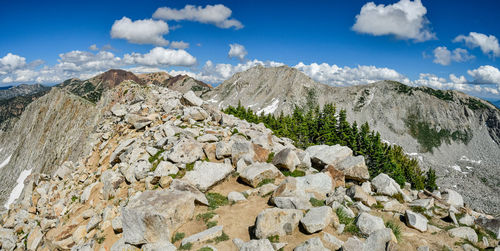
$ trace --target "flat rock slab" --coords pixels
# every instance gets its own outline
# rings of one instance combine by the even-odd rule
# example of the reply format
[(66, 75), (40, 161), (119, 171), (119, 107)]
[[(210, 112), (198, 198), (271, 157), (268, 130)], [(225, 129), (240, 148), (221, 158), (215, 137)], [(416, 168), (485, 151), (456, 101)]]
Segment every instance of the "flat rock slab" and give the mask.
[(181, 245), (183, 246), (189, 243), (195, 244), (201, 242), (207, 241), (208, 240), (213, 239), (223, 234), (223, 226), (215, 226), (199, 233), (190, 236), (182, 240)]
[(366, 235), (369, 235), (374, 232), (378, 230), (386, 228), (385, 227), (384, 222), (382, 218), (375, 216), (365, 212), (362, 212), (358, 217), (356, 223), (356, 224), (362, 233)]
[(257, 238), (261, 239), (269, 237), (275, 235), (281, 236), (291, 234), (298, 225), (303, 216), (303, 212), (300, 210), (290, 209), (270, 208), (262, 211), (257, 217), (255, 228), (255, 234)]
[(223, 163), (203, 162), (197, 161), (194, 166), (193, 170), (187, 172), (183, 178), (183, 180), (191, 184), (200, 190), (200, 191), (205, 192), (210, 188), (228, 176), (233, 170), (232, 166), (228, 163)]
[(240, 175), (241, 179), (247, 184), (253, 187), (257, 187), (259, 183), (266, 179), (273, 179), (280, 178), (284, 177), (282, 173), (273, 165), (269, 163), (254, 163), (245, 168)]
[(465, 239), (470, 241), (474, 243), (477, 243), (478, 241), (478, 237), (476, 233), (473, 228), (467, 227), (458, 227), (448, 230), (448, 231), (452, 237), (457, 237)]
[(321, 206), (323, 207), (318, 207), (310, 209), (306, 214), (300, 221), (302, 225), (307, 232), (311, 234), (322, 230), (330, 224), (333, 212), (331, 207), (325, 206)]
[(294, 251), (329, 251), (329, 249), (324, 247), (324, 246), (320, 238), (319, 237), (315, 237), (307, 240), (298, 246), (294, 248)]
[(427, 226), (428, 220), (422, 215), (418, 213), (416, 213), (410, 210), (406, 210), (405, 213), (406, 223), (408, 226), (409, 227), (416, 229), (422, 232), (428, 231), (427, 230)]
[(322, 170), (326, 166), (332, 164), (336, 164), (340, 162), (346, 158), (352, 155), (352, 150), (347, 147), (341, 146), (337, 144), (333, 146), (323, 145), (319, 145), (311, 146), (306, 149), (306, 152), (310, 155), (312, 164), (316, 168)]

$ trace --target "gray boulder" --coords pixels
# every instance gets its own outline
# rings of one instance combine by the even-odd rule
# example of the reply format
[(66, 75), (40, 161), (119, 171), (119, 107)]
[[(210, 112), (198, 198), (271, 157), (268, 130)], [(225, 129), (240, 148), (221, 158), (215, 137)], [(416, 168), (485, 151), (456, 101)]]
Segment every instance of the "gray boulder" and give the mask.
[(291, 234), (298, 225), (303, 216), (302, 210), (273, 208), (269, 208), (262, 211), (257, 217), (255, 227), (255, 234), (257, 238), (261, 239), (269, 237), (275, 235), (281, 236)]
[(344, 243), (344, 242), (340, 240), (336, 237), (330, 234), (325, 232), (324, 234), (323, 232), (323, 242), (326, 248), (330, 249), (331, 250), (337, 250), (341, 248)]
[(419, 230), (420, 232), (424, 232), (427, 231), (427, 225), (428, 221), (425, 217), (418, 213), (413, 212), (410, 210), (406, 210), (405, 213), (406, 224), (410, 227)]
[(229, 193), (227, 197), (229, 201), (230, 202), (234, 202), (245, 201), (246, 199), (244, 195), (242, 193), (233, 191)]
[(391, 241), (391, 232), (392, 230), (388, 228), (384, 228), (375, 231), (372, 233), (370, 235), (366, 240), (364, 244), (364, 251), (384, 251), (386, 250), (386, 246), (389, 241)]
[(186, 164), (195, 162), (197, 160), (202, 159), (205, 155), (202, 147), (200, 143), (193, 139), (183, 138), (177, 142), (168, 154), (168, 159), (175, 163), (182, 163)]
[[(177, 249), (173, 244), (167, 241), (163, 240), (163, 241), (152, 243), (148, 243), (144, 245), (141, 247), (141, 251), (176, 251)], [(130, 249), (125, 249), (128, 250)]]
[(312, 164), (315, 167), (321, 170), (326, 166), (332, 164), (336, 164), (340, 162), (346, 158), (352, 155), (352, 151), (350, 148), (338, 145), (331, 146), (325, 145), (314, 145), (316, 146), (311, 146), (306, 149), (306, 152), (310, 155)]
[(365, 212), (362, 212), (358, 217), (356, 223), (356, 224), (362, 233), (366, 235), (369, 235), (374, 232), (378, 230), (386, 228), (385, 227), (384, 222), (382, 218), (375, 216)]
[(5, 228), (0, 228), (0, 242), (2, 250), (5, 250), (3, 249), (10, 251), (15, 249), (16, 247), (17, 237), (14, 232), (14, 230)]
[(483, 217), (479, 217), (479, 218), (475, 220), (475, 224), (479, 225), (484, 228), (492, 232), (496, 237), (496, 239), (500, 239), (500, 219), (496, 218), (497, 219), (490, 219)]
[(189, 121), (187, 120), (192, 119), (196, 121), (202, 121), (208, 118), (209, 118), (209, 114), (203, 109), (199, 107), (185, 107), (183, 111), (184, 115), (183, 120), (185, 121)]
[(328, 251), (329, 249), (324, 247), (324, 246), (320, 238), (319, 237), (315, 237), (307, 240), (298, 246), (294, 248), (294, 251)]
[(322, 207), (311, 208), (306, 214), (300, 221), (302, 225), (307, 232), (311, 234), (322, 230), (330, 224), (332, 218), (333, 212), (331, 207), (326, 206), (322, 206)]
[(292, 148), (285, 148), (276, 154), (273, 159), (273, 164), (277, 167), (279, 168), (288, 170), (293, 172), (297, 166), (301, 163), (297, 155)]
[(412, 207), (419, 207), (423, 208), (428, 209), (432, 208), (434, 205), (434, 198), (429, 198), (425, 199), (421, 199), (415, 200), (409, 203), (409, 206)]
[(239, 251), (267, 251), (274, 250), (274, 249), (270, 241), (267, 239), (251, 240), (247, 242), (244, 242), (243, 240), (236, 238), (237, 239), (233, 239), (233, 243), (235, 244)]
[(467, 214), (465, 214), (461, 219), (460, 217), (459, 223), (467, 226), (471, 226), (474, 225), (474, 218), (471, 216)]
[(139, 195), (131, 198), (127, 206), (122, 209), (123, 238), (126, 243), (136, 245), (158, 242), (164, 240), (170, 240), (172, 234), (179, 227), (194, 216), (194, 198), (191, 193), (174, 190), (154, 190), (143, 192)]
[(392, 196), (398, 193), (402, 195), (404, 200), (408, 202), (412, 200), (403, 192), (398, 183), (388, 176), (387, 174), (382, 173), (373, 178), (371, 182), (371, 183), (378, 193), (385, 195)]
[(152, 123), (152, 121), (150, 118), (141, 116), (134, 114), (130, 114), (130, 113), (126, 115), (125, 116), (125, 121), (133, 126), (134, 129), (139, 130), (144, 128)]
[(233, 170), (232, 166), (228, 163), (217, 163), (211, 162), (197, 161), (194, 166), (193, 170), (187, 172), (183, 178), (183, 180), (191, 184), (200, 190), (200, 191), (205, 192), (214, 185), (227, 177)]
[(196, 106), (200, 106), (203, 104), (203, 100), (196, 95), (193, 91), (187, 91), (182, 97), (182, 102), (187, 105)]
[(459, 227), (455, 228), (448, 230), (448, 232), (452, 237), (456, 237), (466, 239), (474, 243), (477, 243), (478, 241), (478, 237), (476, 233), (473, 228), (467, 227)]
[(453, 190), (449, 189), (445, 189), (445, 190), (441, 192), (442, 198), (445, 202), (456, 208), (459, 208), (464, 206), (464, 202), (462, 196), (457, 192)]
[(107, 170), (102, 173), (101, 177), (101, 181), (103, 184), (103, 198), (106, 200), (115, 195), (115, 192), (119, 187), (125, 180), (125, 178), (119, 172), (111, 170)]
[(254, 163), (245, 168), (240, 175), (242, 181), (249, 185), (253, 187), (257, 187), (260, 182), (266, 179), (273, 179), (280, 178), (284, 177), (282, 173), (273, 165), (269, 163)]
[(223, 234), (223, 226), (216, 226), (206, 230), (190, 236), (182, 240), (181, 245), (183, 246), (189, 243), (190, 243), (194, 244), (203, 242), (208, 240), (213, 239)]
[(336, 165), (335, 164), (335, 168), (336, 168), (344, 173), (346, 179), (354, 180), (362, 182), (367, 181), (370, 177), (367, 166), (366, 166), (364, 157), (362, 156), (348, 156), (343, 160)]
[(364, 250), (364, 243), (356, 237), (354, 236), (355, 237), (350, 237), (344, 244), (342, 248), (343, 251), (357, 251)]

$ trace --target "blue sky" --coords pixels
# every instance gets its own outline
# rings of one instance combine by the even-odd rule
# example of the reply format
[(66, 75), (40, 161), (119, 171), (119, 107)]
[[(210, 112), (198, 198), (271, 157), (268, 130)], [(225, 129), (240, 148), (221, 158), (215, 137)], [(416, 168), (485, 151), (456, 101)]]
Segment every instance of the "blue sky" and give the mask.
[[(393, 79), (412, 85), (424, 85), (444, 89), (456, 89), (474, 95), (490, 99), (500, 99), (500, 49), (497, 39), (500, 35), (497, 15), (500, 5), (499, 1), (373, 1), (274, 1), (33, 1), (4, 1), (0, 10), (0, 27), (2, 34), (0, 41), (0, 86), (27, 83), (54, 84), (70, 77), (86, 78), (110, 68), (123, 68), (138, 72), (164, 70), (172, 74), (185, 73), (214, 84), (220, 83), (236, 72), (258, 64), (269, 66), (284, 64), (297, 68), (320, 82), (333, 85), (364, 84), (383, 79)], [(229, 57), (230, 43), (234, 46), (233, 57)], [(166, 8), (167, 12), (154, 14), (160, 8)], [(182, 40), (185, 44), (173, 43)]]

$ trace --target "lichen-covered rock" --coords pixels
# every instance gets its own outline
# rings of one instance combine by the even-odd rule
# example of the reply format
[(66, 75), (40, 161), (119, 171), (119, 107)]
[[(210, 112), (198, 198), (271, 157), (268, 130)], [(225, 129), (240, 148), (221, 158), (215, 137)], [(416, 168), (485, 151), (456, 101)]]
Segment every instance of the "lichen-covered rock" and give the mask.
[(284, 177), (282, 173), (273, 165), (269, 163), (254, 163), (245, 168), (240, 175), (241, 179), (247, 184), (253, 187), (257, 187), (258, 184), (264, 180), (269, 179), (273, 179), (280, 178)]
[(476, 233), (473, 228), (467, 227), (456, 227), (458, 228), (453, 228), (447, 231), (453, 237), (457, 237), (465, 239), (470, 241), (474, 243), (477, 243), (478, 241), (478, 237)]
[(370, 178), (368, 170), (368, 167), (366, 166), (364, 157), (360, 155), (361, 156), (349, 156), (347, 157), (336, 165), (334, 166), (339, 170), (341, 170), (344, 174), (346, 179), (349, 179), (358, 181), (362, 182), (366, 181)]
[(295, 169), (300, 163), (300, 161), (293, 149), (289, 148), (285, 148), (279, 152), (274, 156), (273, 161), (272, 161), (275, 166), (279, 168), (288, 170), (293, 172)]
[(299, 222), (302, 218), (303, 214), (301, 210), (290, 209), (270, 208), (262, 211), (257, 217), (255, 227), (255, 234), (257, 238), (261, 239), (276, 235), (280, 236), (287, 235), (291, 234), (298, 226)]
[(311, 208), (300, 221), (302, 225), (307, 232), (311, 234), (322, 230), (329, 225), (332, 219), (333, 212), (331, 207), (325, 206), (319, 207)]
[(358, 217), (356, 223), (362, 234), (369, 235), (374, 232), (378, 230), (386, 228), (385, 227), (384, 222), (382, 218), (375, 216), (365, 212), (362, 212)]
[(172, 149), (168, 154), (168, 159), (175, 163), (182, 163), (186, 164), (188, 163), (192, 163), (204, 157), (204, 153), (201, 144), (195, 140), (187, 138), (184, 138), (175, 143)]
[(422, 232), (428, 231), (427, 230), (427, 225), (428, 221), (425, 217), (418, 213), (413, 212), (410, 210), (406, 210), (405, 213), (406, 224), (410, 227), (418, 230)]
[(197, 161), (194, 166), (193, 170), (187, 172), (183, 178), (183, 180), (191, 184), (200, 190), (200, 191), (205, 192), (211, 187), (225, 178), (230, 174), (233, 170), (232, 166), (228, 163), (217, 163), (201, 161)]
[(352, 156), (352, 151), (350, 148), (338, 145), (331, 146), (325, 145), (314, 145), (316, 146), (311, 146), (306, 149), (306, 152), (310, 155), (313, 166), (321, 170), (326, 166), (332, 164), (336, 164), (340, 162), (350, 156)]

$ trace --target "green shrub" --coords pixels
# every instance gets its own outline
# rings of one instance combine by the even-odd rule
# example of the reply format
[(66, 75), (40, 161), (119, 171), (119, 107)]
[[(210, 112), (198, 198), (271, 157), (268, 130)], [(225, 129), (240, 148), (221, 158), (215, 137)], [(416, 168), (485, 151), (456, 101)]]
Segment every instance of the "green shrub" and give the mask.
[(263, 179), (262, 181), (258, 183), (257, 187), (260, 187), (267, 184), (274, 183), (275, 181), (275, 179)]
[(222, 234), (214, 239), (216, 243), (217, 243), (229, 240), (229, 236), (224, 232), (222, 232)]
[(281, 172), (286, 176), (297, 177), (301, 177), (306, 175), (305, 172), (297, 169), (296, 169), (292, 172), (290, 172), (289, 170), (285, 170)]
[(216, 221), (210, 221), (206, 222), (206, 224), (207, 228), (211, 228), (217, 226), (218, 222)]
[(206, 197), (209, 203), (209, 208), (213, 210), (221, 206), (224, 206), (229, 204), (227, 197), (222, 195), (218, 193), (208, 193), (207, 192)]
[(275, 153), (274, 152), (270, 152), (269, 154), (266, 162), (268, 163), (272, 163), (273, 159), (274, 159)]
[(280, 239), (279, 235), (273, 235), (266, 238), (272, 243), (278, 243)]
[(205, 222), (206, 223), (216, 215), (216, 213), (212, 211), (210, 211), (202, 214), (198, 214), (196, 217), (197, 220), (201, 220)]
[(323, 200), (319, 200), (313, 197), (311, 197), (309, 201), (310, 201), (311, 205), (314, 207), (318, 207), (323, 206), (325, 205), (325, 201)]
[(177, 233), (175, 233), (175, 234), (172, 238), (171, 242), (174, 243), (178, 241), (183, 239), (185, 237), (185, 233), (179, 232)]
[(185, 245), (181, 245), (179, 248), (179, 250), (191, 250), (192, 246), (192, 243), (186, 243)]
[(400, 225), (399, 225), (392, 221), (389, 221), (385, 223), (385, 226), (388, 228), (390, 228), (398, 241), (398, 243), (401, 239), (401, 229)]

